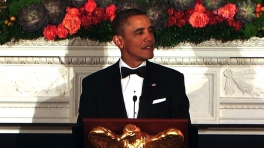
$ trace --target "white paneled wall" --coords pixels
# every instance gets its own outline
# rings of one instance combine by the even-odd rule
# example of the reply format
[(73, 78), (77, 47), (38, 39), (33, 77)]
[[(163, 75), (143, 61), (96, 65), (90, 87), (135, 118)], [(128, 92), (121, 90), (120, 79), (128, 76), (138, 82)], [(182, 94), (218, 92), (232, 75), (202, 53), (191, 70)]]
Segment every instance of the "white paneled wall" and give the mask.
[[(57, 42), (47, 41), (40, 39), (33, 41), (20, 41), (16, 43), (9, 43), (0, 47), (0, 123), (75, 123), (78, 112), (79, 97), (81, 92), (81, 82), (82, 78), (98, 70), (106, 67), (114, 63), (119, 59), (120, 53), (118, 49), (111, 43), (98, 43), (77, 38), (73, 41), (65, 40)], [(155, 56), (151, 61), (170, 67), (184, 73), (185, 77), (186, 91), (190, 101), (190, 110), (192, 123), (197, 124), (264, 124), (264, 48), (264, 39), (258, 38), (253, 38), (245, 42), (237, 41), (221, 43), (212, 40), (197, 45), (193, 45), (186, 43), (173, 48), (159, 49), (155, 49)]]

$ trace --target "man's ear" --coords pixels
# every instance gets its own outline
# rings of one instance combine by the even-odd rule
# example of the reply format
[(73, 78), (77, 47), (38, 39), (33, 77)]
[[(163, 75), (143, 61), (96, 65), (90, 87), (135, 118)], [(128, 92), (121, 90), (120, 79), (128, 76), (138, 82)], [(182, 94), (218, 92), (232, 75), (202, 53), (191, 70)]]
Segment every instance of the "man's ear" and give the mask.
[(117, 35), (114, 35), (112, 39), (116, 46), (120, 49), (124, 48), (123, 47), (122, 37)]

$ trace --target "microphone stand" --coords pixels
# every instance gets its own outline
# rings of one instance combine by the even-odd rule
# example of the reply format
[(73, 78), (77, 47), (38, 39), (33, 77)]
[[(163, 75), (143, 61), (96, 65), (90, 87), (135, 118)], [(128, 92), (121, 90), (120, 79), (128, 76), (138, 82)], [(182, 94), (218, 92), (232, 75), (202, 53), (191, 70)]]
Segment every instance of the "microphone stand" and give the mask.
[(137, 96), (135, 95), (133, 96), (134, 106), (133, 115), (133, 119), (135, 119), (135, 103), (137, 100)]

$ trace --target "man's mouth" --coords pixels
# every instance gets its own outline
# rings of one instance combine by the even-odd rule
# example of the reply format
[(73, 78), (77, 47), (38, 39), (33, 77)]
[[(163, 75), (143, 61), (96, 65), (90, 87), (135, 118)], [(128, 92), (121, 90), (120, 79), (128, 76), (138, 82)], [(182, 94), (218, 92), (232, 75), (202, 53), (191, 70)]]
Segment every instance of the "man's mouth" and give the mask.
[(152, 45), (147, 45), (142, 47), (144, 48), (142, 49), (153, 49), (155, 47)]

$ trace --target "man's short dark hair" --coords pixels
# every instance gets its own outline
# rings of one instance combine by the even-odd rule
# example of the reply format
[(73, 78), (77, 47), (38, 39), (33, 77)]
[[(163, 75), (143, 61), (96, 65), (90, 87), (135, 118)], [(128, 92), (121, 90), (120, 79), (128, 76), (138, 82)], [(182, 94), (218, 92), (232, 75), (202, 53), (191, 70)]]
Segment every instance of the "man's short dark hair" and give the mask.
[(111, 24), (111, 28), (113, 36), (114, 35), (123, 35), (124, 29), (124, 27), (127, 23), (128, 18), (129, 18), (133, 16), (141, 15), (145, 15), (147, 14), (143, 11), (142, 10), (133, 8), (134, 9), (126, 9), (122, 11), (118, 12)]

